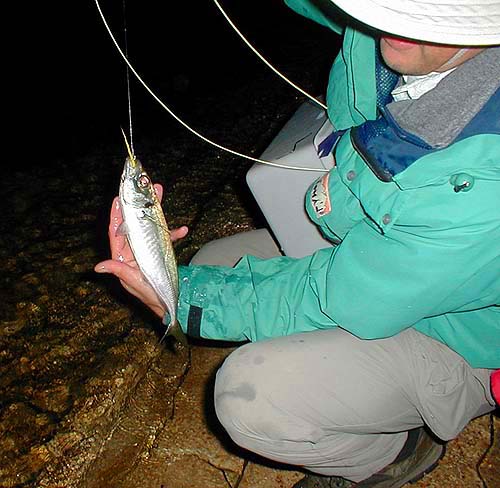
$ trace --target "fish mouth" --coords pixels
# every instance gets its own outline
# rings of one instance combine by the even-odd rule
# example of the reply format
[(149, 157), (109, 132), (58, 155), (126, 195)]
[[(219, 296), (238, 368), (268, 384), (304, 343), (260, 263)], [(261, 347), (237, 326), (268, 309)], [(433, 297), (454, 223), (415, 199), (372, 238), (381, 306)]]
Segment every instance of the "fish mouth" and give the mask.
[(126, 159), (127, 165), (128, 166), (133, 170), (135, 170), (136, 169), (138, 165), (138, 161), (137, 160), (133, 155), (129, 155)]

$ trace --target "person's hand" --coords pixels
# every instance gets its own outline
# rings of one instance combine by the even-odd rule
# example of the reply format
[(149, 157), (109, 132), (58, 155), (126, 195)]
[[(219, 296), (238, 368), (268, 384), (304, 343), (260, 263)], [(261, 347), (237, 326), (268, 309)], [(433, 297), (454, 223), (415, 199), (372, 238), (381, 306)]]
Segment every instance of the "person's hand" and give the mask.
[[(110, 221), (108, 231), (111, 253), (111, 259), (100, 262), (95, 266), (94, 270), (99, 273), (108, 273), (113, 274), (118, 277), (123, 287), (130, 293), (139, 299), (162, 319), (166, 310), (153, 289), (147, 282), (139, 269), (125, 235), (117, 235), (117, 230), (123, 220), (118, 197), (115, 197), (112, 204), (110, 215)], [(188, 232), (186, 225), (179, 228), (171, 230), (171, 240), (175, 241), (186, 236)], [(159, 199), (161, 201), (163, 190), (162, 185), (156, 184), (154, 186)]]

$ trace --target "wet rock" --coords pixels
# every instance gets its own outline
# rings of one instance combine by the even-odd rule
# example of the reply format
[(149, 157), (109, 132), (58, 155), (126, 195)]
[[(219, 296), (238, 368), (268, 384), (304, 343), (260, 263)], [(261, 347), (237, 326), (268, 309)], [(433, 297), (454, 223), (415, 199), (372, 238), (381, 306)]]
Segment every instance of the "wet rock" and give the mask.
[[(447, 443), (447, 452), (435, 470), (412, 486), (419, 488), (440, 488), (444, 487), (463, 488), (497, 488), (499, 479), (491, 478), (489, 482), (482, 474), (481, 466), (484, 462), (483, 457), (488, 452), (493, 452), (491, 445), (492, 440), (489, 427), (491, 416), (485, 415), (472, 421), (457, 438)], [(495, 435), (497, 439), (500, 433), (497, 428)], [(500, 459), (497, 457), (496, 465)]]
[[(488, 447), (479, 463), (479, 472), (485, 484), (488, 488), (495, 488), (500, 486), (500, 417), (497, 415), (493, 415), (490, 420), (491, 422), (489, 426), (490, 434), (489, 447)], [(486, 433), (486, 427), (482, 430)]]
[(245, 470), (244, 475), (238, 488), (267, 488), (271, 487), (276, 488), (290, 488), (303, 477), (305, 473), (290, 469), (281, 465), (273, 465), (270, 463), (249, 463)]
[(67, 410), (71, 404), (71, 395), (69, 385), (65, 384), (60, 385), (56, 385), (40, 390), (36, 391), (32, 394), (31, 401), (36, 407), (43, 411), (57, 414), (61, 414)]
[(0, 486), (13, 487), (33, 480), (35, 472), (41, 469), (47, 460), (44, 456), (41, 460), (35, 453), (37, 448), (29, 446), (35, 446), (41, 441), (50, 438), (54, 431), (55, 427), (53, 420), (48, 414), (41, 413), (24, 403), (19, 402), (11, 404), (3, 410), (0, 420)]

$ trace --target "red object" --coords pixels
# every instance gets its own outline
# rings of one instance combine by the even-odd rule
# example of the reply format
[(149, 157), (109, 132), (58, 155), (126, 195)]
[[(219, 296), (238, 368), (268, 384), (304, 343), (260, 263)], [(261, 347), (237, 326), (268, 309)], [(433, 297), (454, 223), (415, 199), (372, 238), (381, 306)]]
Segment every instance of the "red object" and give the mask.
[(497, 404), (498, 405), (500, 405), (500, 369), (492, 373), (491, 378), (491, 390), (493, 397)]

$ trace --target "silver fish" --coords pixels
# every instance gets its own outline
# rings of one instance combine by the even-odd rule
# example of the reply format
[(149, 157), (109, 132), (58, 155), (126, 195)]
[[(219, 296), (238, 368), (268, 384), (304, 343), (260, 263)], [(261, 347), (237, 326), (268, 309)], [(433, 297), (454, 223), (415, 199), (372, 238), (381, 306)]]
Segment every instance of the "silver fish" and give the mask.
[(134, 154), (125, 138), (128, 152), (120, 182), (119, 197), (123, 221), (117, 232), (126, 236), (139, 268), (146, 280), (153, 289), (170, 314), (170, 320), (165, 335), (173, 335), (176, 339), (185, 344), (186, 340), (177, 319), (177, 307), (179, 287), (177, 263), (167, 223), (162, 208), (151, 180)]

